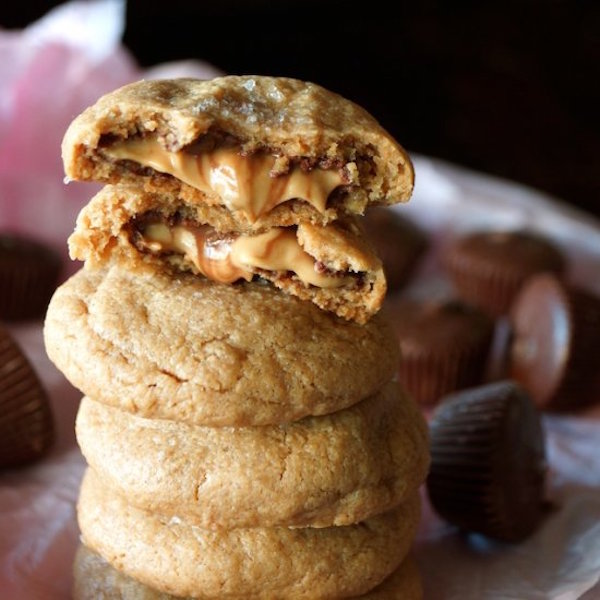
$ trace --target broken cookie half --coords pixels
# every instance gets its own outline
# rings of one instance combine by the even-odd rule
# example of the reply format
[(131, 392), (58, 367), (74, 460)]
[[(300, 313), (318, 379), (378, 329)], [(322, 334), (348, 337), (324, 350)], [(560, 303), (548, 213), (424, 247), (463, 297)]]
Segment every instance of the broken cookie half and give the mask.
[(254, 280), (270, 282), (284, 291), (313, 302), (321, 308), (333, 312), (342, 317), (364, 323), (380, 308), (387, 289), (381, 262), (365, 239), (356, 218), (347, 217), (324, 226), (305, 221), (297, 225), (272, 227), (260, 232), (239, 231), (234, 216), (218, 207), (185, 202), (177, 194), (149, 192), (137, 186), (106, 185), (79, 214), (75, 231), (68, 240), (71, 258), (86, 261), (87, 266), (94, 267), (113, 260), (133, 263), (140, 261), (182, 272), (188, 272), (225, 284)]
[(108, 94), (74, 120), (64, 138), (62, 150), (67, 178), (112, 183), (142, 183), (146, 191), (172, 194), (190, 206), (207, 205), (227, 212), (239, 232), (263, 232), (272, 227), (291, 226), (307, 222), (323, 225), (352, 214), (363, 214), (368, 205), (387, 205), (408, 200), (412, 191), (414, 176), (410, 159), (401, 146), (364, 110), (351, 102), (314, 84), (291, 79), (255, 76), (228, 76), (207, 81), (188, 79), (136, 82)]

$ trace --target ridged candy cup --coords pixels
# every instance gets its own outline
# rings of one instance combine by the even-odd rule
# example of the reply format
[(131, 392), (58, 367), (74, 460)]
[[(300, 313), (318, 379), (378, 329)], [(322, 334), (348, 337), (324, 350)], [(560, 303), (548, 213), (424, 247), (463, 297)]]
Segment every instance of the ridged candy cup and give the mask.
[(542, 518), (545, 466), (544, 436), (538, 414), (528, 395), (514, 382), (502, 381), (457, 393), (447, 397), (434, 413), (430, 424), (432, 461), (427, 487), (432, 506), (440, 516), (462, 529), (483, 534), (495, 539), (511, 542), (520, 541), (534, 532)]
[(0, 467), (14, 467), (31, 462), (41, 457), (47, 450), (54, 440), (54, 429), (51, 411), (47, 395), (31, 365), (8, 332), (0, 328)]

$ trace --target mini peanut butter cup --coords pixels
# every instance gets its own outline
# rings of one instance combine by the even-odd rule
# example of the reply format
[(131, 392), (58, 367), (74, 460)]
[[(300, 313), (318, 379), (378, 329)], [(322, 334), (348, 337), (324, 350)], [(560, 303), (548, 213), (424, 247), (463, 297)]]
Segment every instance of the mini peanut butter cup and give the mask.
[(526, 388), (537, 406), (543, 409), (561, 411), (578, 409), (600, 400), (600, 372), (598, 368), (598, 358), (600, 354), (600, 298), (578, 288), (568, 285), (552, 275), (540, 275), (529, 280), (515, 300), (510, 315), (513, 330), (509, 354), (509, 374)]
[(467, 302), (476, 306), (493, 316), (507, 315), (514, 298), (526, 280), (537, 273), (548, 272), (560, 274), (565, 270), (565, 260), (560, 250), (551, 242), (539, 234), (527, 231), (509, 231), (505, 232), (479, 231), (458, 238), (450, 246), (444, 257), (444, 265), (460, 297)]
[(38, 377), (27, 359), (7, 331), (0, 328), (0, 467), (15, 467), (34, 461), (44, 455), (54, 440), (54, 429), (51, 411), (47, 395)]
[(18, 235), (4, 233), (0, 235), (0, 320), (13, 321), (39, 318), (43, 317), (52, 294), (56, 287), (61, 267), (61, 261), (58, 255), (51, 249), (40, 243)]
[(404, 300), (390, 307), (390, 315), (399, 340), (401, 356), (398, 372), (400, 382), (419, 404), (434, 405), (447, 393), (476, 385), (482, 381), (493, 335), (493, 321), (479, 310), (455, 300), (420, 302)]
[(444, 519), (464, 530), (483, 534), (498, 540), (516, 542), (532, 534), (540, 523), (544, 510), (545, 450), (544, 436), (539, 416), (533, 403), (526, 392), (515, 382), (507, 380), (460, 392), (446, 397), (437, 409), (430, 422), (431, 466), (427, 482), (427, 489), (433, 508)]
[(428, 241), (424, 232), (414, 223), (391, 209), (383, 207), (378, 207), (367, 210), (363, 222), (368, 237), (382, 261), (389, 291), (399, 290), (408, 283), (428, 245)]

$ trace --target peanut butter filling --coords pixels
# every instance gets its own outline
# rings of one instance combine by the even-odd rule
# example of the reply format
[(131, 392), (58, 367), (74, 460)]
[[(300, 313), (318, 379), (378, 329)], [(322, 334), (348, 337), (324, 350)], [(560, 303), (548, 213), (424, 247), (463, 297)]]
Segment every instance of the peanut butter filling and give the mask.
[(150, 138), (132, 138), (107, 146), (104, 151), (109, 157), (119, 160), (129, 160), (175, 177), (200, 191), (217, 194), (230, 210), (243, 212), (252, 223), (278, 205), (292, 199), (301, 199), (309, 203), (321, 213), (325, 212), (328, 197), (334, 189), (345, 183), (341, 169), (324, 169), (316, 168), (306, 171), (295, 165), (287, 173), (274, 175), (277, 157), (262, 153), (243, 155), (231, 148), (221, 148), (197, 154), (184, 151), (170, 152), (162, 147), (157, 140)]
[(294, 228), (273, 228), (263, 234), (251, 235), (218, 234), (211, 226), (171, 225), (161, 222), (152, 222), (140, 228), (141, 246), (154, 253), (172, 252), (182, 255), (193, 264), (200, 273), (212, 280), (224, 283), (231, 283), (240, 279), (251, 280), (257, 270), (276, 272), (294, 273), (304, 284), (324, 288), (337, 288), (351, 283), (354, 279), (348, 274), (328, 271), (313, 257), (303, 250), (298, 241)]

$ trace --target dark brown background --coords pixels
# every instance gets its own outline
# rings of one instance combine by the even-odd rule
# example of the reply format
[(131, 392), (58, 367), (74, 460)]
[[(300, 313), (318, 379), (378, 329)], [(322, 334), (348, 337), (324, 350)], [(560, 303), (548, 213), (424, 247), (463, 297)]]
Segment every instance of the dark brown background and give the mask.
[[(496, 174), (535, 186), (600, 216), (599, 174), (600, 170), (599, 76), (600, 72), (600, 2), (579, 0), (453, 2), (438, 0), (393, 4), (393, 0), (366, 0), (360, 3), (337, 0), (319, 1), (218, 0), (207, 2), (129, 0), (125, 43), (142, 65), (182, 58), (202, 58), (231, 73), (287, 75), (312, 80), (356, 100), (374, 114), (408, 149), (440, 157), (486, 172)], [(2, 3), (0, 24), (5, 27), (20, 27), (44, 13), (53, 2)]]

